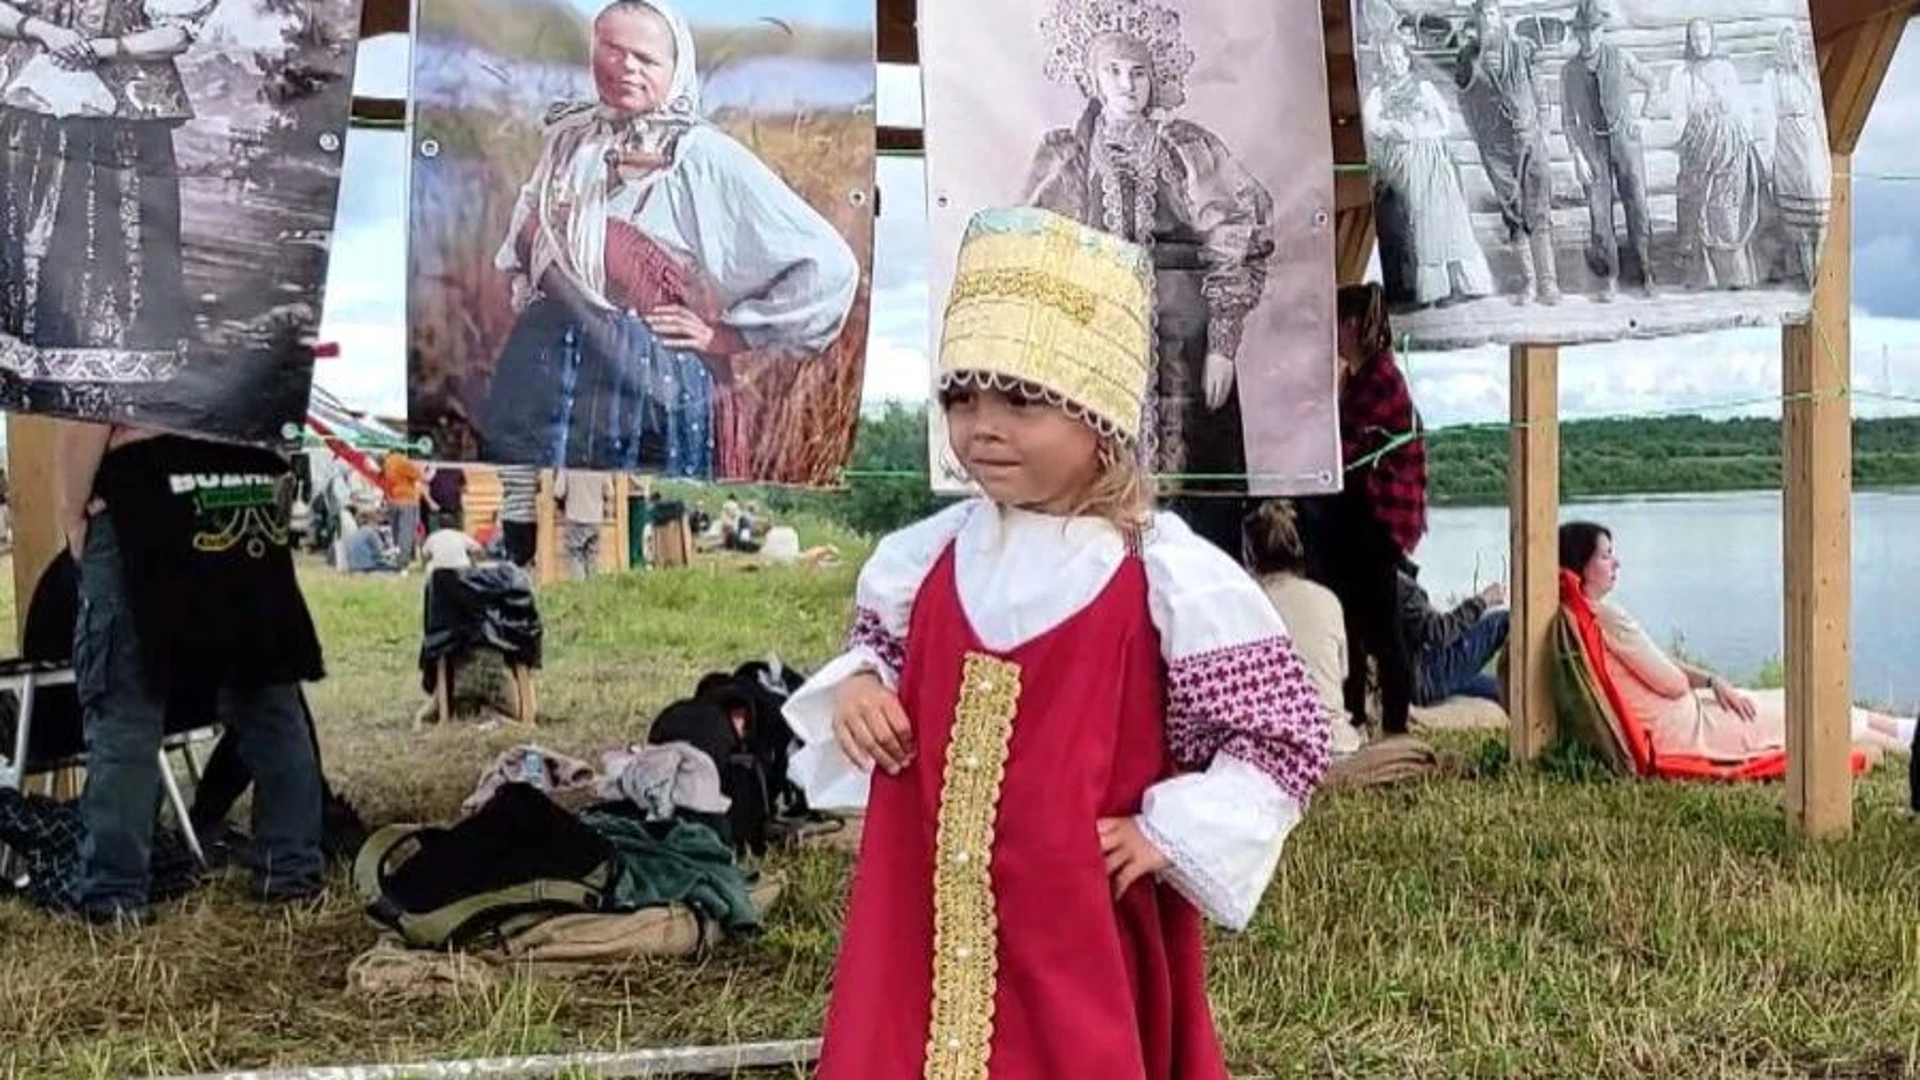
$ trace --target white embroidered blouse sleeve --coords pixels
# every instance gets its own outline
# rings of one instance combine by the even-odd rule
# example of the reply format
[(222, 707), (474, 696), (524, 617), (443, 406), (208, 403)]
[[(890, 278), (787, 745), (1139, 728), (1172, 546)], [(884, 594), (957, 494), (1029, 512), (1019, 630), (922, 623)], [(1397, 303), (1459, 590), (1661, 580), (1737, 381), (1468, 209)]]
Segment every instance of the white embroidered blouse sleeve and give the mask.
[(977, 503), (965, 501), (882, 539), (861, 571), (856, 585), (854, 620), (845, 651), (824, 665), (790, 696), (782, 712), (802, 746), (789, 761), (789, 778), (805, 792), (809, 805), (822, 810), (857, 810), (865, 805), (870, 776), (850, 760), (839, 747), (832, 730), (834, 700), (839, 686), (857, 674), (874, 673), (890, 688), (897, 689), (906, 658), (908, 621), (923, 580), (965, 523)]
[(1162, 515), (1145, 553), (1151, 611), (1168, 665), (1168, 744), (1178, 766), (1187, 771), (1148, 789), (1139, 820), (1144, 833), (1171, 861), (1163, 876), (1214, 921), (1232, 930), (1246, 929), (1277, 867), (1283, 844), (1328, 767), (1331, 727), (1281, 619), (1255, 581), (1222, 552), (1167, 515)]

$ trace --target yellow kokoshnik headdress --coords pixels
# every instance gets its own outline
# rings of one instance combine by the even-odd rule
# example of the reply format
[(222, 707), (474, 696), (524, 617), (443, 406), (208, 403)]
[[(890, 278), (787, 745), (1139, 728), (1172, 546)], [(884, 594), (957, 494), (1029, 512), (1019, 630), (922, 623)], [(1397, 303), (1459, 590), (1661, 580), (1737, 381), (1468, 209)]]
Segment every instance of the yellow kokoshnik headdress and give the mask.
[(976, 212), (966, 228), (946, 309), (938, 365), (938, 390), (966, 387), (1035, 393), (1110, 437), (1136, 445), (1153, 354), (1152, 307), (1154, 294), (1151, 262), (1144, 248), (1041, 209), (998, 208)]

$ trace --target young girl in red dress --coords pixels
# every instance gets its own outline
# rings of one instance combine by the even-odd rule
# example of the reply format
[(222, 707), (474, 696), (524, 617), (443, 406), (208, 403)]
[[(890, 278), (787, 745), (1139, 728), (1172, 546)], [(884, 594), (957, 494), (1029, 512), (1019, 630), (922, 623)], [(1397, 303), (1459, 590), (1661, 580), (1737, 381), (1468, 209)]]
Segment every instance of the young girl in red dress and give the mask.
[(1041, 210), (983, 210), (968, 226), (944, 325), (938, 386), (954, 453), (983, 495), (884, 538), (859, 577), (851, 646), (791, 698), (786, 715), (804, 744), (791, 769), (816, 806), (867, 809), (818, 1076), (829, 1080), (1144, 1080), (1224, 1080), (1228, 1075), (1204, 990), (1201, 916), (1244, 929), (1327, 762), (1329, 727), (1277, 615), (1247, 573), (1171, 515), (1155, 514), (1136, 443), (1152, 356), (1152, 272), (1142, 249)]

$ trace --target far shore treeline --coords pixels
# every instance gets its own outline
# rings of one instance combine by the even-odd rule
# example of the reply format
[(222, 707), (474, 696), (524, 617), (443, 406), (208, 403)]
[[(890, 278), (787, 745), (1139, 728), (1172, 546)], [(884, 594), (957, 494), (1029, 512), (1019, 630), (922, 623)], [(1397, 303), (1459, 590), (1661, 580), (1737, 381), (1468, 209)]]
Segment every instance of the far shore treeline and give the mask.
[[(1777, 420), (1758, 418), (1712, 420), (1696, 416), (1564, 421), (1561, 426), (1563, 499), (1571, 500), (1618, 496), (1699, 493), (1779, 489), (1781, 481), (1781, 430)], [(941, 504), (926, 488), (926, 414), (923, 407), (891, 404), (864, 414), (844, 490), (812, 492), (773, 490), (755, 493), (777, 513), (801, 512), (826, 518), (862, 534), (876, 535), (904, 525)], [(1509, 434), (1504, 423), (1436, 428), (1426, 434), (1432, 498), (1439, 505), (1471, 506), (1504, 504)], [(1920, 416), (1854, 420), (1854, 477), (1856, 488), (1920, 487)]]

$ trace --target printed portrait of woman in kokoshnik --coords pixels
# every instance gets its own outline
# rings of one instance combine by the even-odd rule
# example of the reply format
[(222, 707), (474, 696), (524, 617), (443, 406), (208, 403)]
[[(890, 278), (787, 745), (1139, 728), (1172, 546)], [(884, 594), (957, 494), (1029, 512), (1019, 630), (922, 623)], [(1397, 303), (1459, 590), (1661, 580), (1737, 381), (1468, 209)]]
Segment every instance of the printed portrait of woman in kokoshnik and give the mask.
[(0, 5), (0, 161), (0, 346), (6, 407), (73, 413), (109, 405), (99, 387), (164, 381), (178, 372), (191, 329), (183, 267), (181, 193), (174, 131), (194, 114), (176, 59), (193, 41), (218, 0), (174, 4), (159, 0), (115, 0), (89, 5), (13, 0)]
[(598, 469), (645, 469), (676, 477), (712, 478), (716, 459), (746, 455), (726, 442), (750, 436), (716, 420), (716, 383), (732, 377), (731, 364), (751, 349), (818, 353), (834, 343), (846, 325), (860, 283), (861, 267), (846, 239), (751, 150), (701, 116), (694, 36), (683, 18), (666, 0), (614, 0), (592, 22), (592, 74), (598, 101), (560, 105), (549, 113), (541, 157), (518, 198), (494, 265), (510, 279), (516, 320), (500, 354), (476, 425), (481, 459), (499, 463)]
[(1186, 102), (1186, 78), (1195, 58), (1185, 39), (1180, 12), (1142, 0), (1061, 0), (1039, 26), (1047, 48), (1046, 78), (1079, 90), (1085, 105), (1071, 126), (1050, 130), (1034, 153), (1022, 200), (1149, 247), (1155, 264), (1157, 361), (1145, 426), (1154, 470), (1180, 490), (1244, 491), (1247, 459), (1236, 374), (1247, 316), (1262, 299), (1274, 250), (1271, 195), (1218, 136), (1197, 122), (1174, 115)]

